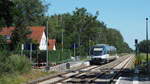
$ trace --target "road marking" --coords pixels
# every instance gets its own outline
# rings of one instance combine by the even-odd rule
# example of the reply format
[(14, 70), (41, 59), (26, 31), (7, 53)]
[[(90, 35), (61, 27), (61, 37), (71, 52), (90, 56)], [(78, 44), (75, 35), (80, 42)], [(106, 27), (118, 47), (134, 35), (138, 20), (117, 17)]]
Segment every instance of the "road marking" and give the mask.
[(119, 83), (122, 78), (123, 77), (119, 77), (119, 78), (115, 84), (119, 84)]
[(138, 77), (137, 76), (133, 78), (133, 84), (139, 84)]

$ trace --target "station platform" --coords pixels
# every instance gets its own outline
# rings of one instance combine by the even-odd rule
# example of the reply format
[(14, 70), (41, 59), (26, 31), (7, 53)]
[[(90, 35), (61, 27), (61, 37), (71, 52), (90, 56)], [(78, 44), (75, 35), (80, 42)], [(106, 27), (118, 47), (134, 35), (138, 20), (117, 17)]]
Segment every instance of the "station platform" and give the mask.
[(150, 84), (150, 76), (148, 77), (149, 76), (138, 77), (140, 76), (135, 76), (133, 77), (119, 77), (119, 78), (116, 82), (115, 84)]

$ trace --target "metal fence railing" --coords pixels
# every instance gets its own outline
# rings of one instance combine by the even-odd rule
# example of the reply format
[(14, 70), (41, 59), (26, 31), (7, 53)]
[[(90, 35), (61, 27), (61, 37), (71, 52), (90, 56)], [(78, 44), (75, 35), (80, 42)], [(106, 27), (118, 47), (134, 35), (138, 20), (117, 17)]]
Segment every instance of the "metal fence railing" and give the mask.
[[(50, 65), (63, 63), (68, 61), (72, 59), (71, 58), (72, 52), (71, 51), (66, 49), (66, 50), (63, 51), (63, 52), (60, 50), (52, 51), (48, 51), (48, 61)], [(46, 62), (46, 58), (47, 60), (46, 55), (46, 50), (32, 50), (32, 55), (30, 51), (31, 50), (23, 50), (23, 56), (27, 56), (29, 59), (31, 54), (32, 56), (32, 62), (35, 63), (39, 63)], [(11, 51), (13, 52), (8, 51), (12, 54), (16, 54), (21, 55), (21, 50), (17, 50), (19, 51)], [(8, 52), (7, 49), (6, 52)]]

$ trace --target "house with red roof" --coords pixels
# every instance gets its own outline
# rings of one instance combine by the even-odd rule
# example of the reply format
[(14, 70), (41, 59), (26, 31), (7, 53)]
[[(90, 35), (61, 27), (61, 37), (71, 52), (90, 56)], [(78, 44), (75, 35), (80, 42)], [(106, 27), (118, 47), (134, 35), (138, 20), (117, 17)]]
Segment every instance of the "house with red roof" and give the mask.
[[(46, 50), (47, 49), (46, 38), (45, 29), (47, 29), (43, 26), (33, 26), (29, 28), (32, 32), (28, 37), (34, 39), (32, 40), (36, 40), (39, 45), (39, 49), (42, 50)], [(11, 42), (10, 39), (12, 32), (14, 29), (14, 27), (8, 27), (10, 28), (5, 27), (3, 28), (2, 29), (0, 33), (0, 35), (4, 37), (7, 41), (7, 42)], [(50, 39), (49, 38), (48, 43), (49, 41), (48, 50), (56, 50), (56, 49), (55, 45), (56, 41), (55, 39)]]

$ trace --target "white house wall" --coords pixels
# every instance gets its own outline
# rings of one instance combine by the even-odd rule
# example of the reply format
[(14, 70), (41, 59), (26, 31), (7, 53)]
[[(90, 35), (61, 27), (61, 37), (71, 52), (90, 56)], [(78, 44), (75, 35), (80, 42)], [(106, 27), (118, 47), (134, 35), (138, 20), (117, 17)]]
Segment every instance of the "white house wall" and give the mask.
[(47, 49), (46, 45), (47, 47), (46, 42), (46, 36), (44, 31), (40, 42), (40, 44), (39, 49), (42, 50), (46, 50)]
[(56, 48), (54, 44), (53, 50), (56, 50)]

